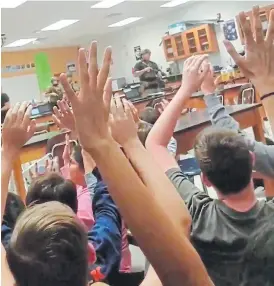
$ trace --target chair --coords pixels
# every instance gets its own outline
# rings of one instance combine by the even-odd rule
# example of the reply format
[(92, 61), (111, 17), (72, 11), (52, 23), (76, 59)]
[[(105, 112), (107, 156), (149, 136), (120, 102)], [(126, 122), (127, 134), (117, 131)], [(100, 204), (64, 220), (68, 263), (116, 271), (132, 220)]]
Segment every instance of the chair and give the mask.
[(243, 85), (240, 89), (240, 93), (239, 104), (250, 104), (254, 103), (255, 99), (255, 92), (254, 88), (251, 83)]

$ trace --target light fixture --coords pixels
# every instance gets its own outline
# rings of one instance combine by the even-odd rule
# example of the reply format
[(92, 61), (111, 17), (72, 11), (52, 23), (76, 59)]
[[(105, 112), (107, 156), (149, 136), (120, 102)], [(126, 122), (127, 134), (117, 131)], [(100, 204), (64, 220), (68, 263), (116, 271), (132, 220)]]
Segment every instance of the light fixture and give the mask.
[(20, 39), (9, 44), (4, 47), (10, 48), (15, 47), (20, 47), (28, 44), (37, 40), (37, 38), (30, 38), (28, 39)]
[(191, 0), (173, 0), (165, 4), (161, 5), (161, 7), (168, 8), (175, 7), (182, 4), (189, 2)]
[(15, 8), (27, 1), (28, 0), (1, 0), (0, 5), (1, 8)]
[(52, 31), (59, 30), (75, 23), (79, 21), (80, 20), (59, 20), (61, 21), (57, 21), (57, 22), (50, 25), (40, 30), (43, 31)]
[(90, 7), (93, 8), (110, 8), (123, 2), (125, 2), (125, 0), (104, 0)]
[(119, 27), (124, 26), (128, 24), (132, 23), (141, 19), (143, 18), (141, 17), (132, 17), (125, 19), (116, 23), (110, 25), (107, 27)]

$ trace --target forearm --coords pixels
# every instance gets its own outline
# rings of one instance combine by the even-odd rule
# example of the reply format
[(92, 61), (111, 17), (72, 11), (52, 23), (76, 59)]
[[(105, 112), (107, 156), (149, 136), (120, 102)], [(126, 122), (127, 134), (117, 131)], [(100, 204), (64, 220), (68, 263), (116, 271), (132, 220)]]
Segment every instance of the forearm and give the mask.
[(147, 71), (144, 69), (140, 71), (135, 71), (134, 74), (135, 77), (139, 77), (143, 75), (143, 74)]
[(5, 153), (2, 149), (1, 154), (2, 158), (1, 159), (1, 223), (5, 210), (6, 202), (8, 191), (9, 183), (12, 171), (12, 164), (13, 160), (10, 159), (12, 158), (8, 158), (6, 152)]
[(165, 210), (159, 204), (154, 195), (142, 182), (118, 146), (111, 142), (107, 142), (100, 148), (89, 150), (109, 188), (109, 190), (120, 211), (145, 254), (153, 266), (163, 284), (169, 286), (181, 286), (183, 282), (188, 281), (185, 285), (211, 285), (206, 271), (198, 255), (184, 234), (179, 231), (176, 226), (167, 215)]
[(167, 146), (173, 134), (178, 119), (180, 118), (182, 110), (187, 100), (187, 96), (189, 93), (188, 89), (180, 88), (175, 96), (166, 108), (163, 113), (156, 122), (153, 127), (148, 136), (146, 145), (154, 144), (156, 145)]
[(162, 286), (162, 284), (160, 280), (152, 266), (150, 266), (146, 275), (145, 279), (143, 281), (140, 286)]
[(187, 209), (183, 201), (173, 185), (163, 171), (156, 162), (149, 152), (148, 152), (138, 139), (128, 142), (124, 147), (123, 145), (126, 154), (134, 168), (137, 172), (145, 185), (156, 198), (163, 209), (171, 209), (173, 210), (170, 217), (173, 222), (177, 224), (178, 230), (184, 232), (186, 236), (189, 236), (190, 227), (191, 223), (191, 218)]

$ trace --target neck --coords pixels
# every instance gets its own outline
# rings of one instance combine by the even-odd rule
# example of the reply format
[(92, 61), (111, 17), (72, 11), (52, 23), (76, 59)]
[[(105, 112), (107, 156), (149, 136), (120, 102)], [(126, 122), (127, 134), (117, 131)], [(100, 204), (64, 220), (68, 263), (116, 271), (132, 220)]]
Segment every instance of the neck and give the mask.
[(241, 192), (237, 194), (233, 194), (223, 198), (220, 198), (228, 207), (237, 211), (242, 212), (246, 212), (250, 210), (256, 204), (257, 200), (255, 195), (253, 182), (251, 179), (251, 181), (246, 188), (244, 188)]

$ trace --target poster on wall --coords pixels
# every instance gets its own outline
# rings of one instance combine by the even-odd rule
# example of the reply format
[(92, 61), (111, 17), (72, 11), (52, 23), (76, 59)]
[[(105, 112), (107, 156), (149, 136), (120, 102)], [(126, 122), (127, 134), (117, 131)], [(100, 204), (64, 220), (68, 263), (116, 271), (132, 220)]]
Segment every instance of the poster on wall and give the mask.
[(234, 19), (232, 19), (225, 22), (224, 21), (223, 28), (224, 36), (226, 40), (233, 41), (238, 39), (237, 29), (236, 28), (236, 24)]
[(140, 46), (136, 46), (135, 48), (134, 46), (134, 51), (135, 57), (137, 61), (141, 60), (142, 56), (141, 58), (141, 47)]

